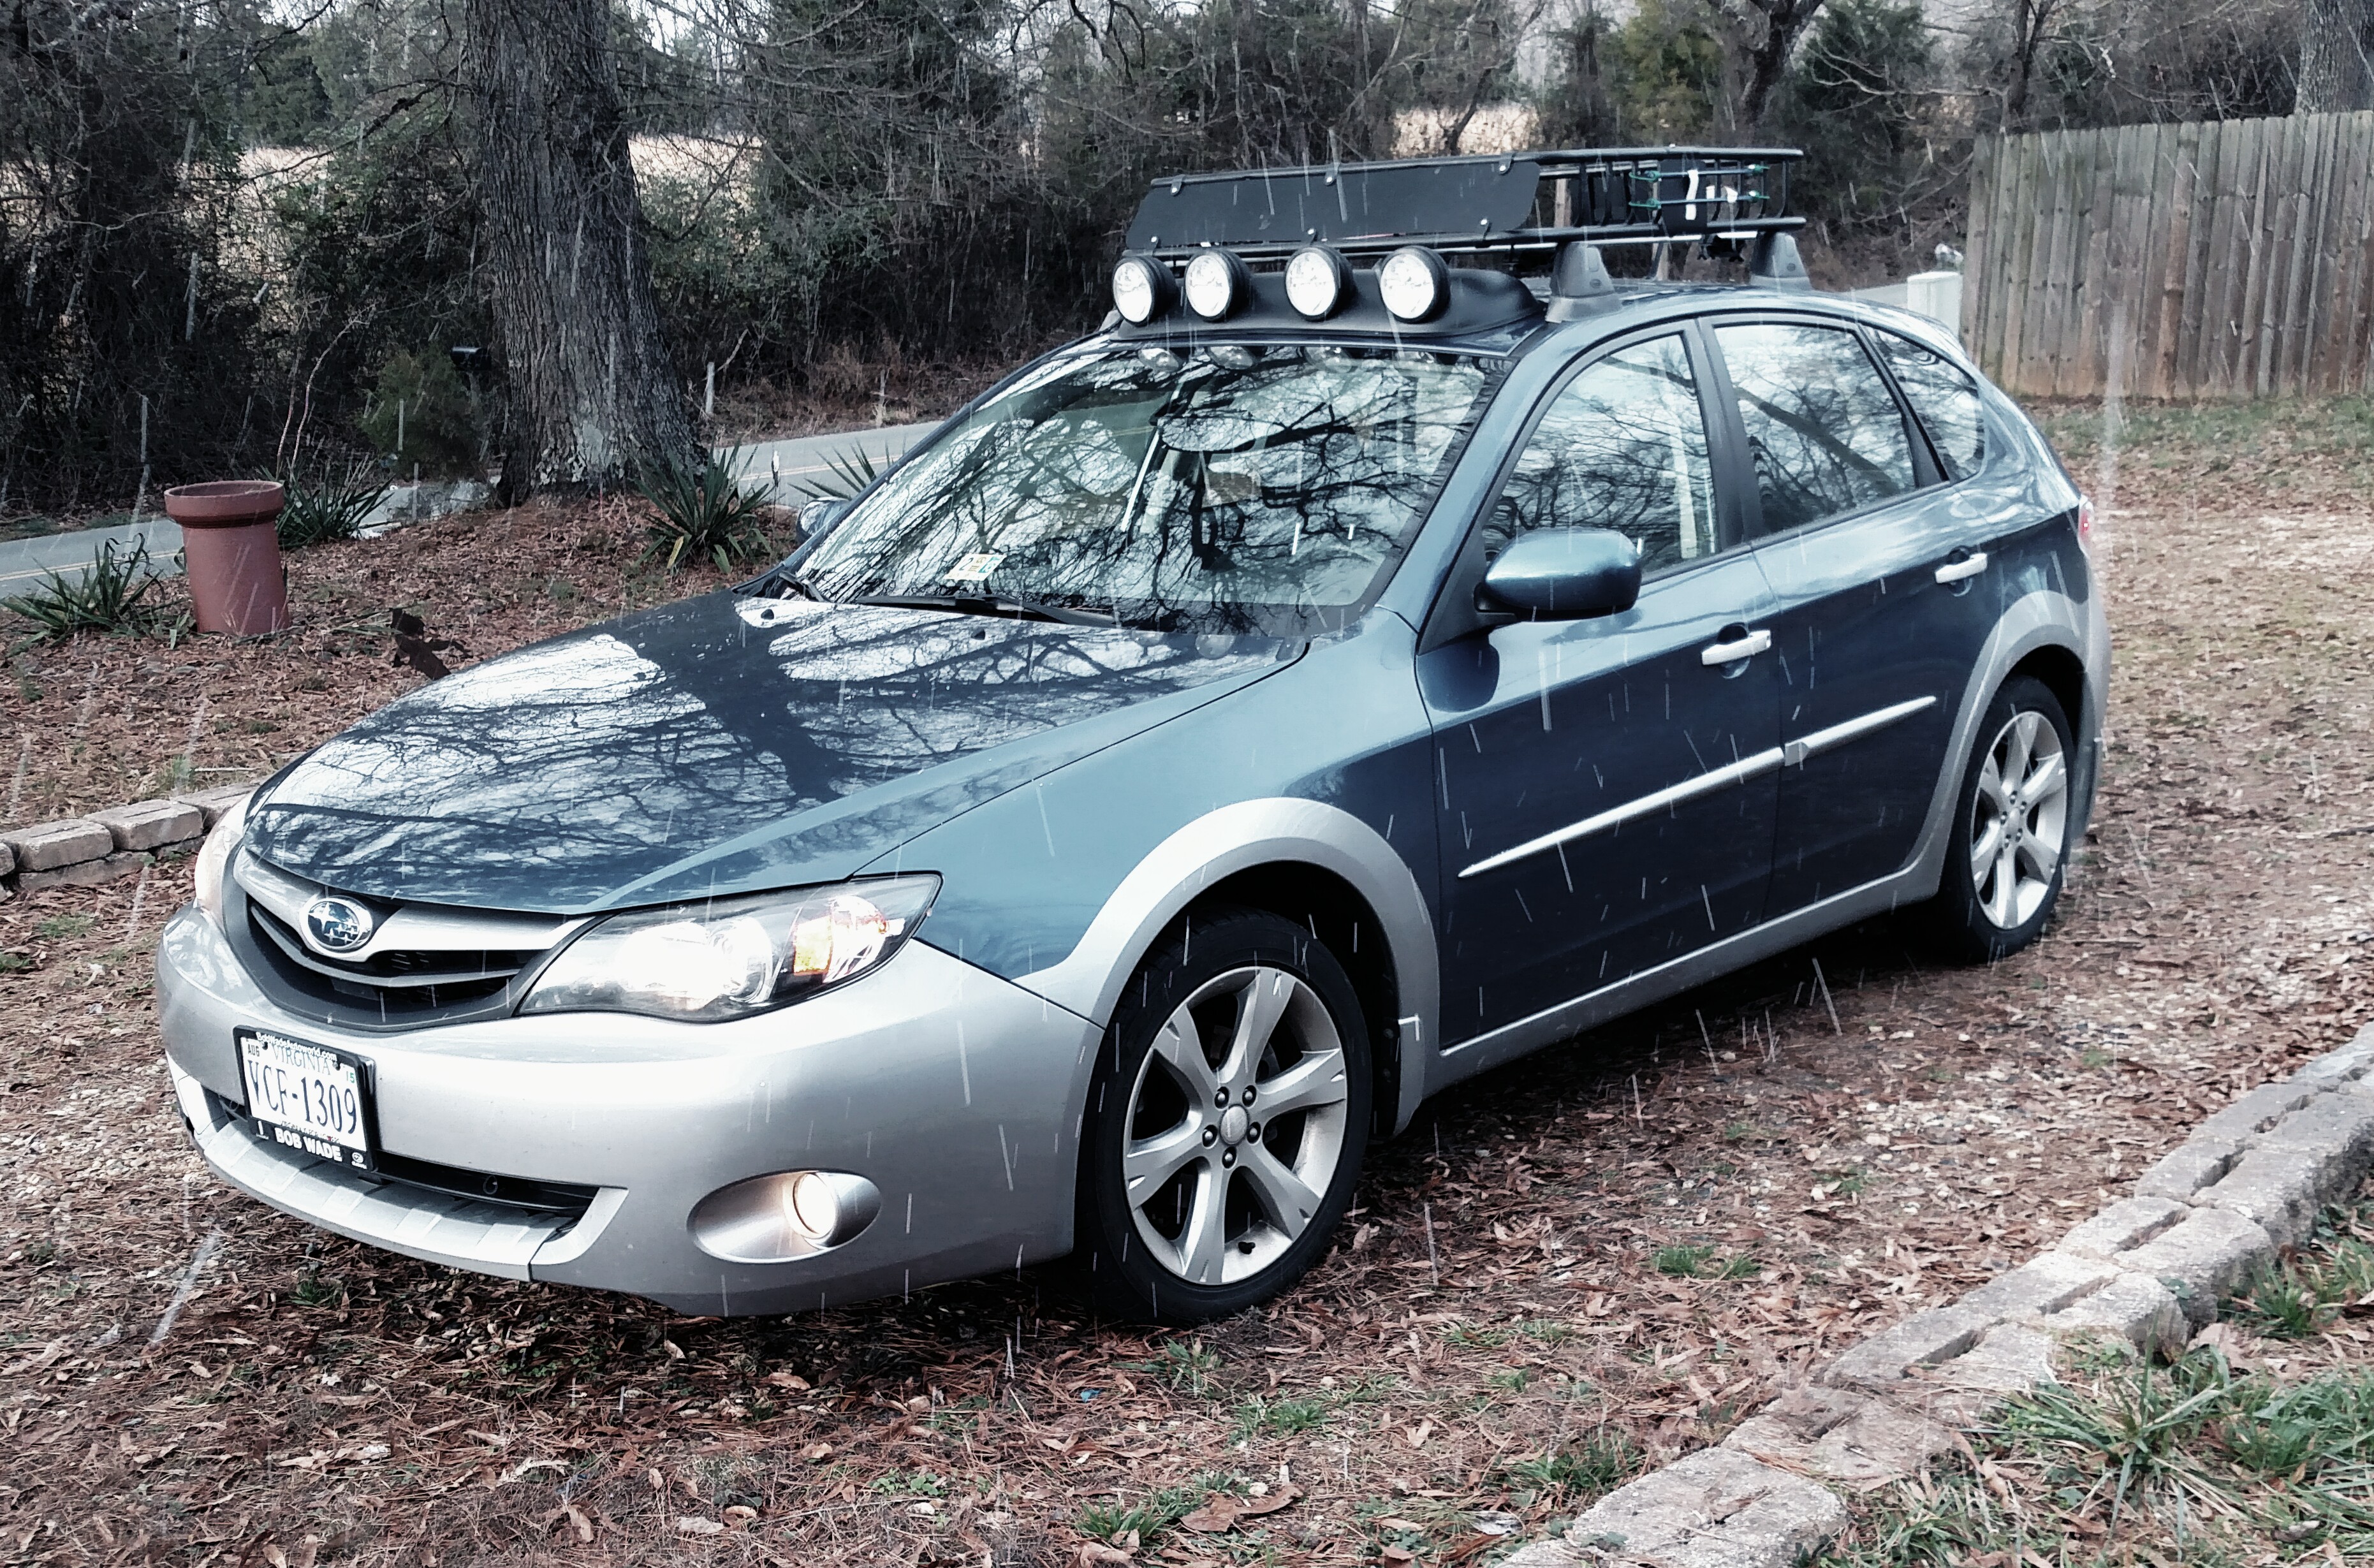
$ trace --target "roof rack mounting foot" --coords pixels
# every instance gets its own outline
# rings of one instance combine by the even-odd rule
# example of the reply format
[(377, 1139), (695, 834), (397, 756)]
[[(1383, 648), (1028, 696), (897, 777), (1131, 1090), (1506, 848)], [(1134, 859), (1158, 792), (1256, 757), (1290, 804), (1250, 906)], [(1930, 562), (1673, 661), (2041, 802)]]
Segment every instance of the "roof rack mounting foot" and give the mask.
[(1811, 291), (1812, 285), (1792, 234), (1769, 231), (1758, 235), (1752, 245), (1748, 265), (1751, 282), (1758, 286), (1780, 289)]
[(1572, 321), (1596, 312), (1618, 302), (1617, 289), (1596, 246), (1582, 241), (1569, 241), (1560, 247), (1553, 269), (1547, 315), (1551, 322)]

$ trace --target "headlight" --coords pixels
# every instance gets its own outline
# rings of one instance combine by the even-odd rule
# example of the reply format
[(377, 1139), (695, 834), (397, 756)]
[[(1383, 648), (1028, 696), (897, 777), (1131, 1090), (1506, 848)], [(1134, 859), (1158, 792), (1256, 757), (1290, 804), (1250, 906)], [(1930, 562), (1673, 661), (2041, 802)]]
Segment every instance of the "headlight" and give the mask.
[(521, 1007), (523, 1013), (588, 1010), (624, 1011), (691, 1021), (715, 1021), (767, 1011), (867, 972), (887, 959), (920, 923), (939, 889), (938, 878), (925, 875), (858, 881), (832, 887), (703, 901), (616, 914), (587, 928), (543, 971)]
[(194, 872), (194, 902), (219, 925), (222, 920), (224, 883), (229, 862), (241, 839), (252, 795), (224, 811), (206, 838), (196, 858)]

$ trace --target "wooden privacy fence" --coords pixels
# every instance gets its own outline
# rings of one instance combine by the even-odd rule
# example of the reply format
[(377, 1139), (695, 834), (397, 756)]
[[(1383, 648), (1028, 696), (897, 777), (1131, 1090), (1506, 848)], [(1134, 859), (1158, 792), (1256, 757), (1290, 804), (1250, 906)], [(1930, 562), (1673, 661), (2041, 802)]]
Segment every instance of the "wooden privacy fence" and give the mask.
[(2374, 390), (2374, 112), (2270, 119), (2143, 125), (1982, 138), (1974, 165), (1962, 336), (1985, 371), (2016, 395), (2226, 399)]

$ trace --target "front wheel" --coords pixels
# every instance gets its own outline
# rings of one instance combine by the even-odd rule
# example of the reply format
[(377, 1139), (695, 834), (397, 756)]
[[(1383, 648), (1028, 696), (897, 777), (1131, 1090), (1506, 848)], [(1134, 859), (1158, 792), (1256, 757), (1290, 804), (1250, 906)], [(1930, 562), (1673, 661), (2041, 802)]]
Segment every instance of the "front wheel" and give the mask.
[(2074, 750), (2068, 722), (2058, 699), (2041, 682), (2022, 676), (2006, 682), (1988, 708), (1959, 792), (1943, 882), (1932, 909), (1933, 928), (1951, 954), (1970, 961), (1992, 961), (2029, 945), (2050, 919), (2063, 886), (2070, 846)]
[(1333, 954), (1306, 931), (1268, 913), (1241, 910), (1194, 919), (1164, 939), (1130, 982), (1102, 1046), (1085, 1128), (1078, 1246), (1097, 1305), (1118, 1317), (1187, 1325), (1232, 1315), (1289, 1289), (1322, 1253), (1350, 1200), (1364, 1158), (1370, 1116), (1371, 1079), (1368, 1028), (1354, 987)]

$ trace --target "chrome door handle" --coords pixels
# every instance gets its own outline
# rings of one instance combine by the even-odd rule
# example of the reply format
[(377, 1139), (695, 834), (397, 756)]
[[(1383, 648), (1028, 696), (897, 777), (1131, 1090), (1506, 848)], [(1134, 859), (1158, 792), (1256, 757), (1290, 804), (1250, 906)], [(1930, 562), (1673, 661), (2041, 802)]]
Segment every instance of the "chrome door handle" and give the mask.
[(1989, 565), (1989, 557), (1985, 551), (1974, 551), (1963, 560), (1939, 566), (1933, 576), (1939, 584), (1948, 584), (1973, 577), (1984, 572)]
[(1750, 657), (1769, 650), (1772, 644), (1769, 631), (1755, 630), (1733, 641), (1713, 643), (1701, 650), (1701, 663), (1707, 666), (1718, 666)]

